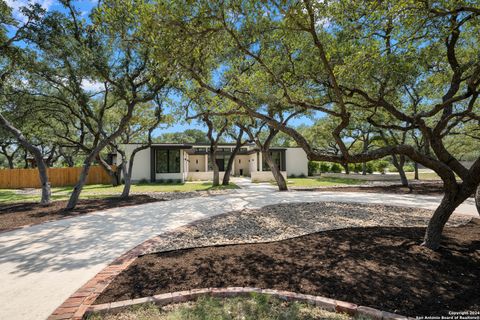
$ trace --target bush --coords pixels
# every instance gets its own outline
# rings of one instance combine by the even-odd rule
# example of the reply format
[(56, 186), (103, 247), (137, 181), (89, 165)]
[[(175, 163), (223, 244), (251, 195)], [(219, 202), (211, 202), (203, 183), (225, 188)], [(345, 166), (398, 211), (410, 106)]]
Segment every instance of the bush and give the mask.
[(296, 178), (296, 175), (295, 174), (291, 174), (287, 177), (290, 178)]
[(322, 173), (329, 172), (330, 168), (329, 164), (324, 162), (321, 162), (320, 165), (320, 170)]
[(306, 178), (305, 173), (304, 175), (303, 173), (298, 176), (300, 178)]
[(137, 183), (142, 184), (147, 184), (150, 182), (146, 179), (144, 178), (138, 181), (140, 182)]
[(388, 171), (391, 172), (398, 172), (398, 169), (393, 165), (389, 165), (388, 167)]
[(404, 166), (404, 171), (407, 172), (414, 172), (415, 170), (414, 166), (409, 164), (408, 164)]
[(351, 163), (352, 164), (348, 164), (349, 169), (351, 172), (358, 173), (362, 171), (362, 165), (358, 163), (355, 164)]
[(374, 163), (371, 162), (367, 162), (366, 165), (366, 171), (368, 174), (372, 174), (374, 171)]
[(333, 163), (330, 168), (330, 171), (334, 173), (341, 173), (342, 171), (342, 170), (341, 166), (337, 163)]
[(316, 161), (309, 161), (308, 164), (308, 175), (312, 176), (313, 175), (317, 174), (320, 170), (320, 163)]
[(389, 162), (385, 160), (379, 160), (376, 164), (376, 170), (381, 173), (384, 174), (385, 174), (387, 167), (389, 166)]

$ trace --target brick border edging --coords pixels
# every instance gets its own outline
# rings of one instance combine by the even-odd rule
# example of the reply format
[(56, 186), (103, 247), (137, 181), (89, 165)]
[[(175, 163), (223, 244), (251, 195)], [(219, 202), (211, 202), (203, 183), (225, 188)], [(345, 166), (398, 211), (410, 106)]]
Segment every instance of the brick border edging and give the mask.
[[(58, 307), (53, 312), (48, 318), (48, 320), (82, 320), (86, 311), (94, 302), (97, 298), (113, 280), (119, 274), (129, 266), (139, 256), (148, 253), (160, 243), (165, 235), (177, 233), (183, 228), (194, 226), (205, 219), (199, 219), (186, 224), (153, 237), (134, 247), (123, 254), (112, 262), (76, 291)], [(226, 212), (219, 215), (229, 214)]]
[(151, 302), (161, 306), (173, 303), (187, 302), (203, 296), (221, 297), (221, 298), (237, 296), (247, 296), (253, 293), (266, 294), (283, 300), (292, 301), (296, 301), (311, 304), (330, 312), (345, 313), (354, 316), (363, 316), (377, 320), (401, 320), (412, 319), (405, 316), (387, 312), (369, 307), (361, 306), (351, 303), (319, 296), (309, 295), (280, 290), (264, 289), (249, 287), (228, 287), (226, 288), (214, 288), (192, 289), (192, 290), (167, 293), (141, 298), (121, 301), (90, 306), (86, 311), (85, 316), (94, 312), (117, 311), (125, 307)]

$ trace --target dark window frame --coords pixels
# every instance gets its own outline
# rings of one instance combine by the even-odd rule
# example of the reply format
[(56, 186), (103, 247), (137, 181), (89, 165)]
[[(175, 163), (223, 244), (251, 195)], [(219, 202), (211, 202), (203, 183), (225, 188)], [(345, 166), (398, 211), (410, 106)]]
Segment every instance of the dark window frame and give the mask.
[[(177, 173), (181, 173), (181, 156), (180, 149), (155, 149), (155, 174), (162, 174)], [(166, 154), (166, 171), (159, 172), (161, 171), (159, 171), (158, 160), (159, 160), (158, 153), (160, 152), (165, 152)], [(172, 169), (170, 165), (171, 165), (170, 160), (171, 154), (175, 157), (177, 154), (173, 154), (174, 152), (178, 152), (178, 163), (178, 171), (174, 170), (175, 168)]]

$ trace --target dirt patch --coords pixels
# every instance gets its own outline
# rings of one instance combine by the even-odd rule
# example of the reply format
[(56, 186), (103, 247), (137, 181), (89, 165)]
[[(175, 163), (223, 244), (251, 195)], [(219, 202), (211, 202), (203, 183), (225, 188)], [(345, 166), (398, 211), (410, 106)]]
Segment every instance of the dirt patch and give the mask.
[(320, 232), (286, 240), (268, 243), (219, 246), (180, 250), (151, 254), (139, 257), (128, 269), (121, 273), (97, 299), (97, 304), (195, 288), (239, 286), (248, 286), (293, 291), (307, 294), (320, 295), (411, 316), (444, 314), (449, 311), (480, 310), (480, 298), (478, 287), (480, 273), (480, 219), (475, 219), (463, 226), (445, 228), (441, 250), (434, 252), (419, 245), (426, 229), (418, 227), (380, 227), (352, 228)]
[(99, 199), (83, 199), (79, 201), (75, 209), (71, 211), (64, 210), (68, 201), (56, 201), (47, 206), (43, 206), (38, 203), (26, 202), (0, 205), (0, 232), (5, 231), (27, 225), (36, 224), (48, 221), (72, 217), (88, 213), (117, 207), (121, 207), (161, 201), (146, 195), (136, 195), (125, 199), (116, 197)]
[(444, 195), (444, 189), (442, 183), (415, 183), (410, 185), (410, 187), (405, 187), (401, 185), (373, 185), (355, 186), (321, 187), (308, 188), (300, 187), (292, 187), (291, 190), (298, 191), (331, 191), (354, 192), (381, 193), (406, 194), (436, 195)]

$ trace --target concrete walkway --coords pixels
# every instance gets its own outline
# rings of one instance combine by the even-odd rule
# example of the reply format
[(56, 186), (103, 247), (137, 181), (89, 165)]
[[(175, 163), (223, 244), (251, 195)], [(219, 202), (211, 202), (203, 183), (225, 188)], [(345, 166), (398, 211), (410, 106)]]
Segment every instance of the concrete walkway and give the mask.
[[(440, 201), (440, 197), (430, 196), (340, 192), (277, 192), (271, 184), (252, 184), (247, 180), (238, 179), (234, 181), (243, 188), (230, 194), (211, 197), (195, 198), (145, 204), (136, 206), (112, 209), (64, 220), (56, 221), (0, 234), (0, 319), (44, 319), (69, 296), (117, 257), (131, 248), (156, 235), (196, 220), (243, 208), (258, 208), (276, 203), (330, 201), (371, 203), (434, 209)], [(456, 214), (477, 215), (474, 201), (470, 200), (457, 209)]]

